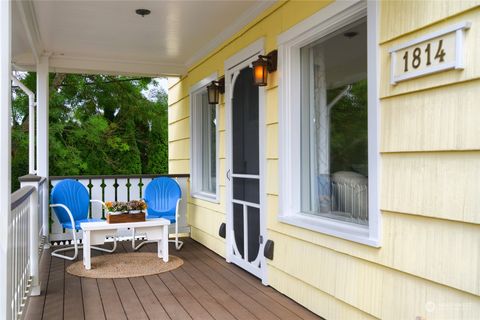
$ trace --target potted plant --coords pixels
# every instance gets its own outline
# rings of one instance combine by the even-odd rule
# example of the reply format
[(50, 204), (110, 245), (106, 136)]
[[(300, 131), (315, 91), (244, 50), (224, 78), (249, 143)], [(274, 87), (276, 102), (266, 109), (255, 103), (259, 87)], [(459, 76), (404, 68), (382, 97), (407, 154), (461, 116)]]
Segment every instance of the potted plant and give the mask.
[(144, 211), (147, 207), (146, 203), (142, 200), (132, 200), (134, 201), (124, 202), (114, 201), (110, 202), (106, 202), (106, 207), (108, 211), (107, 218), (107, 223), (115, 223), (138, 222), (145, 221), (145, 213)]
[(142, 200), (133, 200), (127, 203), (128, 212), (131, 214), (137, 214), (143, 212), (147, 207), (146, 203)]
[(112, 201), (110, 202), (106, 202), (105, 204), (107, 208), (109, 214), (116, 215), (122, 214), (128, 212), (128, 208), (127, 203), (123, 202), (116, 201)]

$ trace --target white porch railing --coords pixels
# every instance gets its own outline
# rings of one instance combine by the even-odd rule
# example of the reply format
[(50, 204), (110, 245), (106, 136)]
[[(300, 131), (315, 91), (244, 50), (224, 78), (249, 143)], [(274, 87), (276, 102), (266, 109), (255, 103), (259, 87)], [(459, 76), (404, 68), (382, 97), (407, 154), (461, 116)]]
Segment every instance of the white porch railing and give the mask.
[(340, 171), (333, 174), (331, 178), (331, 196), (332, 194), (331, 209), (332, 215), (337, 219), (342, 219), (364, 225), (368, 225), (368, 178), (358, 173), (349, 171)]
[[(100, 175), (98, 176), (54, 176), (50, 177), (50, 181), (51, 187), (55, 186), (59, 181), (66, 179), (73, 179), (78, 181), (86, 187), (90, 195), (90, 199), (94, 199), (104, 201), (127, 201), (141, 199), (143, 198), (145, 188), (152, 179), (163, 175)], [(179, 208), (179, 222), (178, 220), (179, 233), (190, 233), (190, 228), (187, 223), (186, 217), (187, 207), (187, 198), (189, 190), (187, 186), (189, 175), (164, 175), (175, 179), (180, 185), (182, 192), (182, 198)], [(72, 241), (72, 235), (71, 231), (63, 229), (54, 213), (50, 209), (50, 242), (53, 244), (64, 244)], [(90, 205), (90, 218), (100, 218), (105, 219), (105, 211), (98, 202)], [(124, 230), (119, 236), (132, 236), (130, 231)], [(174, 226), (170, 226), (170, 234), (174, 234)], [(81, 239), (81, 232), (77, 232), (77, 238)]]
[(11, 315), (11, 319), (21, 319), (29, 295), (36, 295), (40, 294), (39, 276), (39, 230), (38, 208), (39, 204), (37, 186), (38, 188), (38, 181), (32, 182), (13, 193), (11, 200), (11, 213), (8, 226), (9, 242), (11, 245), (11, 253), (7, 262), (10, 272), (11, 282), (11, 286), (7, 293), (7, 304), (11, 309), (7, 314)]
[(332, 202), (332, 207), (331, 211), (338, 217), (342, 217), (349, 221), (361, 224), (368, 225), (368, 184), (359, 184), (339, 182), (331, 182)]
[(41, 178), (43, 179), (39, 182), (38, 191), (38, 212), (37, 216), (39, 244), (38, 243), (40, 253), (43, 249), (44, 244), (47, 237), (47, 234), (45, 234), (44, 229), (44, 222), (43, 224), (44, 216), (44, 205), (45, 199), (44, 194), (49, 192), (48, 191), (48, 186), (47, 179), (45, 178)]

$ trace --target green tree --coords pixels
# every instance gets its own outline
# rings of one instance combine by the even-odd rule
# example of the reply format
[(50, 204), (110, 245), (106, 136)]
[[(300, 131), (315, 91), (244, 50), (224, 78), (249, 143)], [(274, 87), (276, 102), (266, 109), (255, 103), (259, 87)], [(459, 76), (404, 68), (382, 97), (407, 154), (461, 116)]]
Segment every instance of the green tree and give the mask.
[[(331, 138), (330, 143), (331, 159), (331, 172), (346, 170), (347, 171), (355, 171), (367, 176), (368, 174), (368, 113), (367, 80), (361, 80), (352, 84), (347, 94), (335, 104), (331, 111), (331, 123), (330, 132)], [(339, 87), (341, 88), (332, 89), (327, 92), (329, 102), (339, 95), (347, 87)]]
[[(148, 78), (133, 78), (120, 76), (59, 74), (50, 74), (50, 111), (49, 115), (50, 175), (115, 174), (168, 173), (167, 96), (163, 90), (158, 89), (156, 80)], [(14, 97), (12, 105), (12, 167), (14, 171), (12, 175), (14, 186), (18, 188), (17, 177), (27, 173), (28, 167), (28, 99), (18, 88), (14, 88)], [(22, 80), (30, 89), (35, 90), (35, 73), (26, 73)], [(150, 87), (154, 87), (153, 94), (146, 98), (144, 93)]]

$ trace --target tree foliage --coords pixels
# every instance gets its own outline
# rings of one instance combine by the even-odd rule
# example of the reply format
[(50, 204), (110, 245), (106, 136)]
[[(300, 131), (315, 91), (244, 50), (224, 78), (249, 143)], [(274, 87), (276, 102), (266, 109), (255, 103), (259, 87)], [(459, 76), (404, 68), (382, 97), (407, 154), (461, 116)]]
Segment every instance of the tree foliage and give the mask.
[[(332, 172), (340, 171), (344, 170), (349, 171), (356, 171), (368, 177), (368, 115), (367, 80), (362, 80), (352, 84), (350, 89), (346, 95), (335, 104), (331, 111), (331, 125), (330, 129), (331, 141), (330, 140), (331, 168)], [(329, 102), (331, 101), (347, 88), (341, 86), (340, 88), (332, 89), (327, 92)]]
[[(132, 78), (119, 76), (59, 74), (50, 74), (49, 145), (50, 175), (136, 174), (145, 173), (168, 173), (167, 96), (166, 92), (158, 88), (156, 80), (148, 78)], [(17, 88), (13, 88), (12, 109), (12, 172), (13, 186), (18, 187), (17, 178), (28, 172), (28, 97)], [(21, 81), (35, 93), (36, 74), (27, 72)], [(150, 96), (146, 97), (144, 92), (150, 92)]]

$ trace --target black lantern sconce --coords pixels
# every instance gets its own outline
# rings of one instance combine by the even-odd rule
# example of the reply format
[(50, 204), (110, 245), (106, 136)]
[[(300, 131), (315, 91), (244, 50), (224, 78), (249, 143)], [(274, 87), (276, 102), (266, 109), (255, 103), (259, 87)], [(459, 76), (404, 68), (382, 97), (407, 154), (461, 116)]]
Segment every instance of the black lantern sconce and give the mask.
[(254, 79), (254, 84), (257, 86), (267, 86), (267, 78), (268, 74), (277, 70), (277, 61), (278, 53), (276, 49), (265, 55), (259, 55), (257, 60), (252, 63)]
[(220, 81), (212, 81), (210, 85), (207, 86), (207, 88), (208, 100), (209, 104), (218, 104), (219, 102), (219, 95), (224, 93), (225, 91), (225, 80), (226, 79), (222, 78), (218, 80)]

